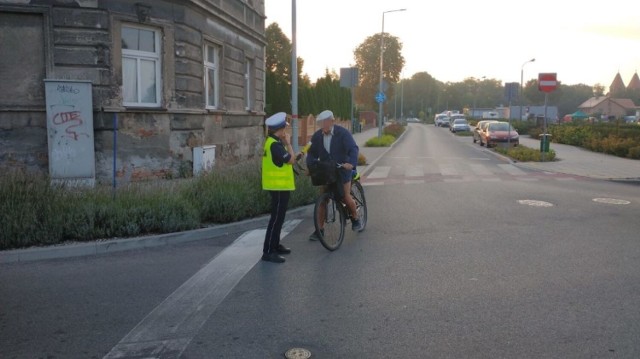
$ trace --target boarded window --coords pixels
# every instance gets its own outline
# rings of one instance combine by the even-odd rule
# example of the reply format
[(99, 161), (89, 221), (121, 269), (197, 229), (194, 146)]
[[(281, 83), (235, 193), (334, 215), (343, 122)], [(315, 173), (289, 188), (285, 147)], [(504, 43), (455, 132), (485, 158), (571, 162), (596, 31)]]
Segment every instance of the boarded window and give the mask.
[(46, 75), (44, 34), (43, 15), (26, 13), (0, 13), (0, 61), (0, 107), (19, 107), (44, 106), (45, 102), (44, 95), (44, 79)]

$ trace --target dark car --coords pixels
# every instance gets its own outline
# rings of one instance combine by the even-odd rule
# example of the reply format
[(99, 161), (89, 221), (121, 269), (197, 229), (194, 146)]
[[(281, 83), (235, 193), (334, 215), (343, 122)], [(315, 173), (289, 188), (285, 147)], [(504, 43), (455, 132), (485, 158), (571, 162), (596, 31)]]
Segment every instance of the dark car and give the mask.
[(485, 129), (481, 134), (480, 145), (485, 145), (488, 147), (492, 147), (500, 144), (503, 145), (507, 145), (509, 143), (513, 146), (519, 146), (519, 135), (517, 131), (506, 122), (500, 122), (496, 121), (488, 124)]

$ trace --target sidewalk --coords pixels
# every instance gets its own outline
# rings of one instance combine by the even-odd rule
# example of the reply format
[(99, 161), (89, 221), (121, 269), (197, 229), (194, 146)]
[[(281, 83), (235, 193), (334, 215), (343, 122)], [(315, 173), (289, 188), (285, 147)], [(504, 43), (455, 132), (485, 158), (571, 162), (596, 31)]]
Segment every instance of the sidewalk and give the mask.
[[(556, 161), (550, 162), (525, 162), (517, 163), (518, 166), (545, 171), (575, 175), (592, 178), (608, 180), (631, 181), (640, 181), (640, 160), (633, 160), (605, 154), (593, 152), (582, 148), (568, 145), (559, 144), (551, 142), (549, 147), (556, 152)], [(520, 137), (520, 144), (532, 148), (540, 150), (540, 141), (529, 137)]]

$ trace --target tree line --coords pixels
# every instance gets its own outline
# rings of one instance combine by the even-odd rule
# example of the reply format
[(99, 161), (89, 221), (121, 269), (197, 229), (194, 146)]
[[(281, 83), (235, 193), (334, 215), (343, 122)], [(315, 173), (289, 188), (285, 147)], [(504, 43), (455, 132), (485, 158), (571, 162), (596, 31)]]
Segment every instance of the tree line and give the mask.
[[(393, 118), (407, 117), (430, 118), (433, 114), (448, 110), (459, 110), (474, 108), (492, 108), (511, 105), (535, 106), (544, 104), (545, 93), (538, 91), (537, 78), (527, 80), (523, 85), (523, 92), (509, 102), (505, 95), (505, 88), (501, 80), (469, 77), (460, 82), (443, 82), (436, 79), (427, 72), (419, 72), (406, 79), (400, 79), (405, 60), (402, 55), (402, 43), (398, 38), (384, 33), (384, 62), (383, 75), (386, 100), (383, 105), (384, 115)], [(281, 111), (291, 113), (291, 43), (277, 24), (273, 23), (266, 28), (267, 43), (266, 58), (266, 111), (268, 115)], [(303, 71), (304, 60), (298, 57), (298, 111), (301, 116), (316, 114), (325, 109), (331, 109), (340, 118), (350, 118), (351, 93), (349, 89), (340, 87), (339, 75), (329, 69), (324, 76), (313, 83)], [(359, 85), (354, 90), (356, 111), (378, 111), (375, 95), (379, 90), (379, 79), (380, 33), (367, 38), (354, 49), (355, 66), (359, 69)], [(578, 106), (591, 97), (604, 95), (605, 87), (599, 83), (593, 86), (583, 84), (567, 85), (559, 83), (558, 89), (549, 94), (548, 105), (557, 106), (560, 116), (575, 112)], [(626, 91), (611, 96), (632, 99), (637, 105), (640, 101), (640, 91)]]

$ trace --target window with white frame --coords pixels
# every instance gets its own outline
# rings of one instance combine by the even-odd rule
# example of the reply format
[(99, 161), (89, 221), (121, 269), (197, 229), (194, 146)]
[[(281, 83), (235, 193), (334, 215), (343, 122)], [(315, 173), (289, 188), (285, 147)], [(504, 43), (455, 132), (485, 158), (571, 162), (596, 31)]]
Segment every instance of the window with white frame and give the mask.
[(210, 109), (214, 109), (218, 108), (219, 81), (219, 55), (220, 51), (218, 46), (210, 44), (205, 44), (204, 69), (205, 78), (204, 80), (205, 86), (206, 108)]
[(252, 74), (252, 63), (251, 59), (246, 58), (245, 69), (244, 79), (245, 91), (245, 110), (250, 111), (252, 106), (252, 80), (251, 82)]
[(123, 25), (121, 31), (122, 63), (123, 89), (123, 102), (124, 106), (156, 107), (160, 106), (161, 90), (161, 68), (160, 31), (152, 28)]

